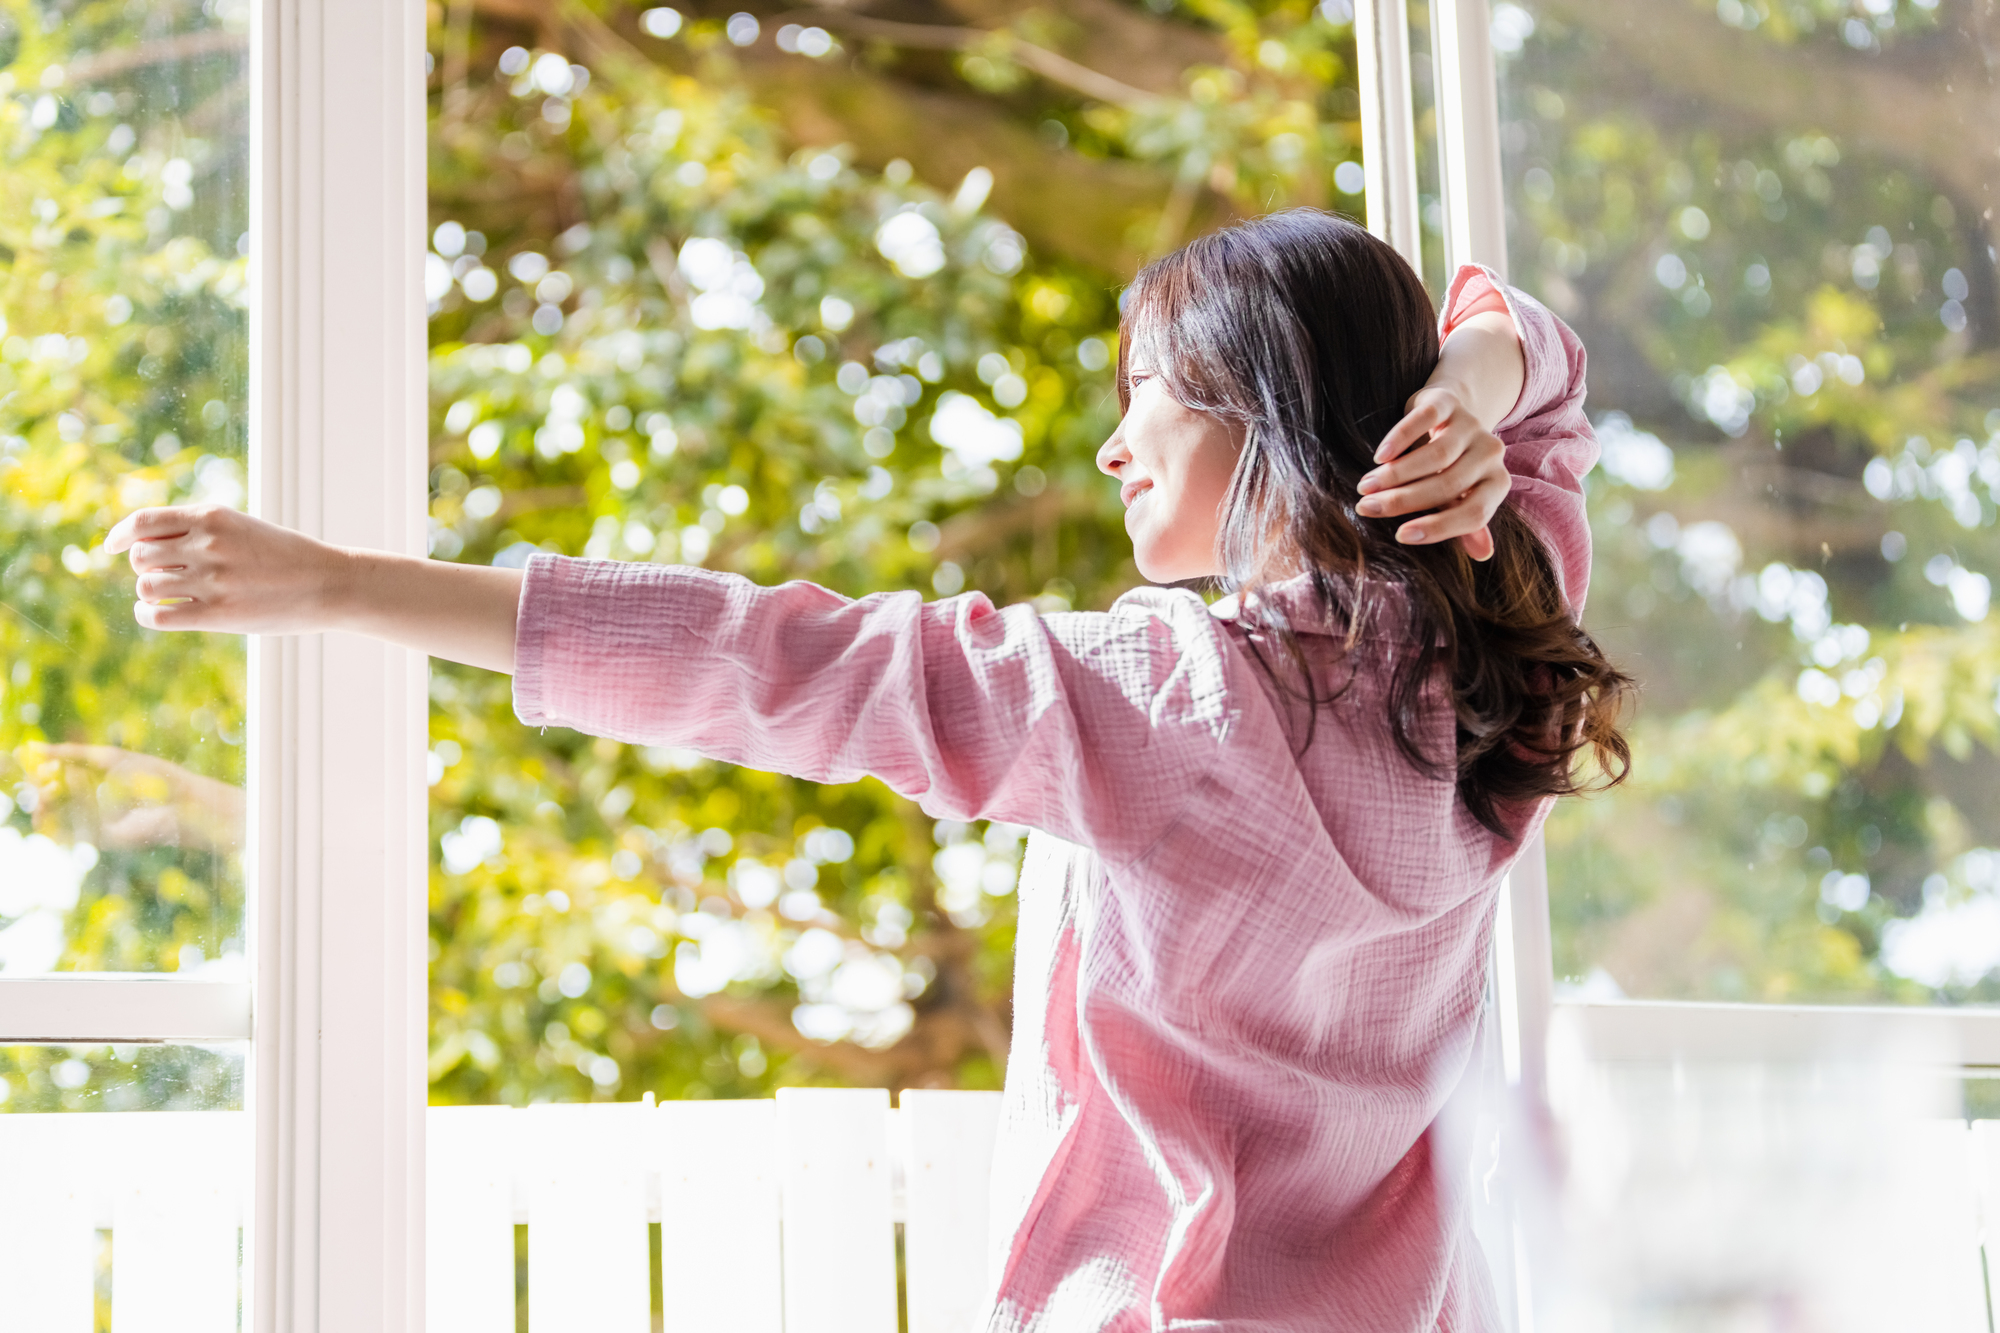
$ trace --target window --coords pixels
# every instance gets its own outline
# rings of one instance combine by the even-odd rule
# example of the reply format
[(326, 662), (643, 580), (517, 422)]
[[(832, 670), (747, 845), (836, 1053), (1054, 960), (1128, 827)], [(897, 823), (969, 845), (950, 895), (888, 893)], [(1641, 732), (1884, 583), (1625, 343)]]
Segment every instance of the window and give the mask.
[[(249, 1014), (245, 883), (246, 653), (241, 640), (154, 634), (133, 623), (123, 565), (100, 548), (108, 518), (138, 504), (245, 501), (249, 369), (247, 12), (163, 6), (6, 19), (5, 112), (10, 257), (0, 360), (0, 557), (6, 567), (0, 648), (0, 1062), (0, 1156), (41, 1178), (12, 1188), (3, 1285), (11, 1304), (65, 1326), (93, 1300), (93, 1268), (106, 1269), (101, 1300), (124, 1312), (169, 1297), (156, 1280), (180, 1272), (190, 1306), (213, 1328), (231, 1327), (239, 1298), (239, 1240), (253, 1139), (242, 1111)], [(103, 1264), (105, 1238), (116, 1233), (120, 1264)], [(117, 1116), (138, 1111), (204, 1112), (195, 1116)], [(73, 1044), (13, 1044), (22, 1038), (69, 1039)]]
[[(1569, 1132), (1569, 1199), (1553, 1200), (1538, 1181), (1480, 1222), (1505, 1305), (1522, 1320), (1714, 1319), (1766, 1299), (1718, 1294), (1731, 1280), (1807, 1309), (1892, 1307), (1936, 1327), (1986, 1327), (1973, 1160), (1993, 1109), (1984, 1067), (2000, 1059), (1992, 930), (1997, 661), (1988, 617), (2000, 420), (1990, 372), (1995, 271), (1988, 130), (1962, 98), (1990, 45), (1966, 9), (1893, 0), (1852, 6), (1780, 0), (1687, 4), (1453, 3), (1432, 6), (1448, 248), (1497, 267), (1577, 326), (1592, 354), (1591, 411), (1606, 450), (1590, 496), (1598, 550), (1586, 622), (1643, 683), (1636, 781), (1611, 796), (1563, 806), (1517, 869), (1501, 922), (1502, 1060), (1511, 1079), (1553, 1098)], [(1544, 1204), (1570, 1209), (1566, 1261), (1552, 1267), (1535, 1219)], [(1502, 1179), (1538, 1154), (1534, 1131), (1501, 1130)], [(1690, 1209), (1716, 1220), (1701, 1242), (1647, 1222)], [(1887, 1268), (1852, 1262), (1895, 1252)]]
[[(638, 59), (521, 15), (465, 5), (435, 9), (429, 279), (432, 386), (431, 551), (440, 558), (517, 564), (534, 551), (724, 568), (769, 584), (805, 577), (849, 595), (905, 589), (942, 597), (975, 587), (999, 602), (1102, 609), (1136, 580), (1119, 509), (1090, 458), (1115, 424), (1116, 294), (1149, 254), (1277, 199), (1363, 211), (1350, 8), (1267, 5), (1253, 22), (1122, 5), (1117, 25), (1048, 38), (1066, 55), (1004, 73), (981, 47), (942, 60), (930, 43), (972, 39), (942, 7), (911, 28), (829, 11), (823, 30), (672, 10), (610, 12)], [(756, 1096), (801, 1080), (997, 1088), (1004, 1063), (1020, 829), (933, 821), (874, 781), (827, 787), (728, 767), (686, 752), (517, 726), (506, 680), (439, 662), (433, 672), (432, 1098), (441, 1103)], [(878, 40), (901, 54), (878, 70), (855, 55)]]
[(12, 67), (10, 194), (27, 225), (16, 241), (4, 343), (4, 519), (7, 605), (0, 654), (9, 663), (0, 716), (8, 821), (0, 836), (0, 973), (14, 976), (55, 971), (163, 972), (243, 978), (245, 657), (241, 640), (151, 634), (133, 624), (121, 564), (100, 547), (106, 515), (143, 503), (244, 502), (248, 399), (247, 132), (241, 24), (159, 8), (139, 17), (90, 15), (41, 33), (18, 34)]
[(411, 1241), (421, 1179), (421, 662), (346, 640), (241, 642), (151, 635), (131, 626), (128, 581), (97, 551), (108, 519), (136, 504), (197, 499), (239, 504), (336, 541), (415, 550), (421, 531), (421, 19), (398, 4), (189, 3), (18, 8), (0, 18), (0, 132), (10, 136), (7, 330), (0, 337), (0, 534), (8, 569), (0, 627), (8, 670), (0, 712), (5, 825), (0, 831), (0, 1067), (10, 1148), (33, 1135), (128, 1136), (163, 1119), (76, 1111), (200, 1110), (194, 1138), (152, 1153), (154, 1196), (113, 1215), (109, 1297), (145, 1304), (146, 1255), (190, 1255), (185, 1288), (258, 1329), (409, 1326), (422, 1253)]
[[(1908, 0), (1719, 0), (1715, 8), (1603, 2), (1358, 4), (1369, 216), (1414, 259), (1493, 262), (1578, 325), (1595, 354), (1606, 465), (1593, 493), (1601, 550), (1591, 623), (1644, 677), (1640, 782), (1551, 824), (1546, 900), (1538, 853), (1516, 875), (1504, 956), (1517, 1009), (1510, 1065), (1533, 1082), (1550, 988), (1603, 1046), (1657, 1054), (1798, 1053), (1838, 1005), (1907, 1004), (1907, 1013), (1865, 1016), (1893, 1038), (1941, 1029), (1964, 1061), (2000, 1060), (1993, 1021), (1962, 1004), (1992, 999), (2000, 953), (2000, 810), (1990, 804), (2000, 664), (1989, 617), (2000, 446), (1989, 129), (1953, 83), (1907, 72), (1987, 50), (1945, 7)], [(217, 498), (340, 542), (420, 550), (425, 482), (422, 13), (386, 0), (191, 1), (116, 10), (46, 5), (0, 25), (0, 133), (11, 134), (8, 326), (0, 332), (0, 640), (8, 672), (0, 684), (0, 1062), (11, 1132), (54, 1107), (239, 1109), (252, 1201), (239, 1209), (246, 1322), (257, 1328), (406, 1327), (417, 1318), (424, 1050), (423, 663), (344, 637), (243, 645), (140, 634), (95, 539), (108, 512), (152, 499)], [(709, 547), (748, 502), (720, 483), (673, 524), (592, 532), (605, 548)], [(938, 383), (912, 345), (913, 364), (855, 367), (876, 429)], [(809, 828), (748, 891), (771, 902), (854, 851)], [(427, 267), (479, 304), (502, 282), (458, 236)], [(730, 297), (741, 274), (735, 252), (642, 258)], [(968, 914), (1013, 847), (959, 837)], [(871, 241), (904, 277), (924, 269), (937, 238), (913, 223)], [(965, 389), (1025, 402), (1031, 368), (1001, 356)], [(677, 437), (627, 408), (627, 473)], [(815, 487), (787, 499), (803, 530), (838, 519), (842, 495)], [(564, 296), (510, 268), (531, 316), (562, 326)], [(1104, 342), (1080, 327), (1059, 375), (1104, 371)], [(1022, 247), (996, 230), (981, 243), (982, 273), (1012, 272)], [(801, 326), (845, 329), (853, 303), (816, 294)], [(1023, 547), (1044, 596), (1067, 600), (1046, 551)], [(1048, 283), (1035, 317), (1103, 292)], [(907, 525), (911, 550), (929, 557), (944, 537), (927, 518)], [(533, 115), (567, 124), (572, 102), (545, 87)], [(951, 203), (975, 214), (992, 182), (971, 176)], [(1048, 479), (1028, 466), (1008, 474), (1024, 502)], [(690, 823), (680, 852), (730, 848)], [(942, 562), (926, 575), (940, 592), (966, 571)], [(755, 1044), (734, 1052), (737, 1073), (764, 1068)]]
[[(1961, 39), (1937, 4), (1730, 3), (1710, 13), (1673, 5), (1634, 28), (1618, 5), (1504, 4), (1494, 11), (1512, 274), (1577, 326), (1592, 353), (1592, 411), (1604, 442), (1591, 625), (1644, 682), (1639, 780), (1607, 800), (1567, 805), (1549, 829), (1555, 968), (1569, 994), (1776, 1002), (1959, 1003), (2000, 997), (2000, 816), (1999, 656), (1989, 621), (2000, 474), (2000, 406), (1987, 365), (1997, 336), (1992, 224), (1981, 215), (1997, 174), (1943, 127), (1958, 109), (1944, 48)], [(1917, 66), (1943, 75), (1903, 82)]]
[[(1611, 796), (1560, 808), (1548, 831), (1553, 933), (1542, 928), (1543, 856), (1531, 851), (1516, 876), (1510, 965), (1527, 1013), (1545, 1012), (1555, 989), (1572, 1012), (1648, 1046), (1711, 1024), (1749, 1050), (1786, 1042), (1812, 1016), (1713, 1005), (1957, 1005), (1989, 998), (1993, 812), (1987, 794), (2000, 718), (1985, 599), (2000, 419), (1985, 381), (1980, 300), (1994, 279), (1993, 241), (1976, 206), (1991, 184), (1939, 127), (1965, 111), (1943, 84), (1909, 88), (1926, 110), (1902, 117), (1865, 110), (1866, 98), (1899, 87), (1898, 63), (1938, 58), (1957, 30), (1937, 6), (1733, 4), (1649, 24), (1616, 9), (1555, 4), (1432, 5), (1439, 145), (1450, 259), (1489, 262), (1573, 322), (1592, 350), (1592, 411), (1606, 449), (1590, 495), (1599, 548), (1587, 624), (1642, 681), (1639, 779)], [(1968, 1058), (1991, 1045), (1975, 1009), (1938, 1016)], [(1409, 111), (1390, 97), (1367, 103), (1389, 128)], [(1764, 60), (1805, 77), (1776, 83), (1751, 76)], [(1623, 1000), (1707, 1002), (1708, 1006), (1649, 1010)], [(1376, 228), (1413, 251), (1386, 213)], [(1385, 4), (1379, 31), (1401, 30)]]

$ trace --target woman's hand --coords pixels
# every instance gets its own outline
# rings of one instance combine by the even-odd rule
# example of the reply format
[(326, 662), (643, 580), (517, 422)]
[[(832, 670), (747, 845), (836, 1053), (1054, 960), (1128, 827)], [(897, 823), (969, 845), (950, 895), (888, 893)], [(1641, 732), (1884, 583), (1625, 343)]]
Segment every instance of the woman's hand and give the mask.
[(331, 545), (236, 511), (216, 506), (176, 506), (135, 511), (111, 529), (104, 546), (112, 552), (126, 551), (139, 579), (135, 618), (146, 628), (274, 635), (345, 631), (385, 640), (434, 656), (502, 672), (513, 670), (518, 607), (523, 581), (521, 570), (460, 564)]
[(1502, 442), (1483, 426), (1468, 405), (1466, 392), (1454, 384), (1433, 382), (1410, 399), (1408, 414), (1385, 436), (1374, 458), (1380, 465), (1361, 479), (1358, 512), (1367, 517), (1417, 516), (1397, 530), (1397, 539), (1406, 544), (1432, 544), (1456, 538), (1475, 561), (1490, 559), (1495, 548), (1487, 524), (1512, 489)]
[[(1487, 524), (1512, 489), (1503, 445), (1491, 431), (1516, 405), (1525, 383), (1525, 358), (1513, 320), (1496, 293), (1475, 303), (1443, 343), (1437, 365), (1426, 386), (1410, 399), (1405, 417), (1385, 436), (1373, 457), (1378, 466), (1360, 480), (1357, 512), (1370, 517), (1421, 514), (1398, 529), (1397, 539), (1407, 544), (1430, 544), (1456, 538), (1475, 560), (1490, 560), (1494, 550)], [(1487, 299), (1501, 308), (1480, 310)]]
[(137, 510), (118, 523), (106, 537), (105, 548), (114, 553), (128, 551), (131, 568), (139, 575), (134, 613), (141, 626), (161, 630), (198, 630), (245, 634), (297, 634), (332, 629), (334, 594), (347, 560), (344, 550), (223, 506), (191, 505)]

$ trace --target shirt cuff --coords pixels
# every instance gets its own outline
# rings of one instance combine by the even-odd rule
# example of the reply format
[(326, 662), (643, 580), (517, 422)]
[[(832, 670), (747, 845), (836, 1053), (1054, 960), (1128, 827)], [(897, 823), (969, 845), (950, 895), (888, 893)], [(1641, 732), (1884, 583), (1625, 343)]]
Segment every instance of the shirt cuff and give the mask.
[(560, 580), (560, 557), (541, 552), (528, 559), (517, 609), (513, 693), (516, 716), (528, 725), (549, 725), (551, 720), (546, 691), (546, 650), (550, 634), (551, 609)]

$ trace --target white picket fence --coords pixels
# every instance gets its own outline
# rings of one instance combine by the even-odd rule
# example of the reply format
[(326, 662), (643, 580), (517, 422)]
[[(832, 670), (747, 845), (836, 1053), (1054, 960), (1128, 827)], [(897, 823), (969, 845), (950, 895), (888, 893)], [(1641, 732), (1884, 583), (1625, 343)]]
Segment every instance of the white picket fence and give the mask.
[(431, 1109), (428, 1122), (428, 1333), (511, 1333), (515, 1326), (515, 1225), (527, 1225), (529, 1327), (533, 1333), (649, 1333), (652, 1327), (649, 1222), (660, 1223), (661, 1274), (668, 1328), (739, 1333), (893, 1333), (899, 1327), (895, 1224), (903, 1225), (905, 1295), (909, 1333), (972, 1333), (985, 1289), (988, 1181), (1000, 1094), (905, 1090), (895, 1110), (882, 1090), (791, 1089), (772, 1100)]
[[(515, 1333), (517, 1224), (527, 1226), (529, 1328), (535, 1333), (650, 1333), (653, 1327), (651, 1223), (658, 1223), (666, 1328), (737, 1333), (895, 1333), (903, 1306), (910, 1333), (971, 1333), (986, 1282), (986, 1203), (999, 1094), (910, 1090), (893, 1110), (884, 1090), (792, 1089), (773, 1100), (433, 1108), (427, 1114), (427, 1327), (430, 1333)], [(105, 1232), (109, 1232), (113, 1333), (230, 1333), (239, 1328), (239, 1260), (249, 1125), (239, 1113), (0, 1114), (0, 1331), (90, 1333)], [(902, 1225), (903, 1279), (899, 1301), (896, 1226)]]
[[(895, 1333), (900, 1316), (911, 1333), (970, 1333), (987, 1281), (986, 1209), (998, 1094), (907, 1091), (893, 1110), (886, 1091), (786, 1090), (776, 1100), (434, 1108), (428, 1113), (428, 1325), (430, 1333), (511, 1333), (516, 1327), (516, 1227), (526, 1226), (528, 1326), (534, 1333), (651, 1333), (655, 1223), (665, 1328), (703, 1333)], [(1576, 1167), (1609, 1150), (1625, 1183), (1584, 1210), (1598, 1235), (1567, 1261), (1581, 1311), (1648, 1307), (1664, 1292), (1744, 1285), (1731, 1274), (1799, 1271), (1806, 1300), (1833, 1301), (1825, 1328), (1921, 1328), (1926, 1333), (1989, 1333), (1984, 1252), (2000, 1231), (2000, 1122), (1923, 1121), (1874, 1140), (1842, 1133), (1810, 1152), (1738, 1114), (1728, 1142), (1700, 1142), (1697, 1162), (1683, 1162), (1690, 1127), (1638, 1120), (1633, 1144), (1571, 1144)], [(91, 1333), (95, 1292), (108, 1271), (113, 1333), (227, 1333), (238, 1329), (248, 1124), (239, 1113), (0, 1114), (0, 1333)], [(1828, 1162), (1852, 1161), (1857, 1198), (1843, 1210)], [(1799, 1265), (1786, 1248), (1819, 1247), (1833, 1233), (1828, 1253)], [(1489, 1248), (1503, 1276), (1518, 1261)]]
[(111, 1234), (110, 1284), (115, 1333), (231, 1333), (238, 1328), (240, 1232), (249, 1150), (249, 1123), (241, 1113), (135, 1113), (0, 1114), (0, 1330), (13, 1333), (92, 1333), (103, 1231)]

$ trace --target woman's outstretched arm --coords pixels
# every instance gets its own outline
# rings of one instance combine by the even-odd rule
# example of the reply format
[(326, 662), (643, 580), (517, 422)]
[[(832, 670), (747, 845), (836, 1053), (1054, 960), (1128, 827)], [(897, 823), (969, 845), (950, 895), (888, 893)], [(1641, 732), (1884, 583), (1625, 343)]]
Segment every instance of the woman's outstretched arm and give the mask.
[(1002, 819), (1092, 846), (1113, 863), (1144, 853), (1204, 784), (1223, 780), (1225, 742), (1239, 729), (1258, 726), (1241, 700), (1264, 698), (1215, 617), (1191, 592), (1148, 588), (1125, 595), (1107, 612), (1041, 613), (1026, 603), (999, 609), (977, 592), (928, 602), (914, 590), (851, 599), (804, 581), (764, 588), (736, 575), (701, 568), (535, 556), (528, 563), (517, 642), (514, 700), (517, 716), (531, 726), (560, 726), (629, 743), (685, 748), (724, 762), (830, 784), (875, 777), (940, 819)]
[(331, 545), (221, 506), (174, 506), (139, 510), (121, 520), (106, 537), (107, 551), (127, 551), (138, 578), (135, 618), (147, 628), (253, 634), (296, 634), (343, 630), (386, 640), (444, 659), (511, 674), (514, 668), (516, 626), (523, 574), (520, 570), (450, 563)]
[(1043, 616), (1027, 605), (998, 610), (977, 594), (930, 603), (911, 591), (853, 601), (803, 582), (768, 588), (702, 568), (536, 557), (526, 573), (338, 548), (223, 507), (186, 506), (136, 511), (112, 530), (106, 548), (128, 551), (140, 572), (137, 617), (147, 627), (277, 635), (342, 630), (375, 636), (440, 657), (515, 674), (516, 711), (531, 725), (563, 725), (636, 743), (685, 745), (726, 761), (833, 783), (874, 775), (941, 817), (1029, 823), (1121, 858), (1147, 848), (1209, 773), (1233, 714), (1232, 682), (1220, 630), (1204, 605), (1187, 593), (1141, 592), (1110, 613)]
[[(443, 659), (513, 673), (522, 571), (461, 564), (334, 546), (220, 506), (171, 506), (136, 511), (111, 529), (105, 549), (128, 553), (138, 579), (135, 617), (146, 628), (285, 635), (344, 630), (382, 639)], [(1362, 481), (1361, 512), (1373, 515), (1417, 514), (1398, 534), (1403, 541), (1425, 544), (1460, 538), (1476, 559), (1490, 557), (1493, 543), (1484, 526), (1509, 491), (1504, 449), (1490, 431), (1522, 394), (1524, 357), (1512, 318), (1503, 310), (1470, 315), (1454, 325), (1430, 382), (1410, 403), (1410, 415), (1385, 438), (1375, 471)]]

